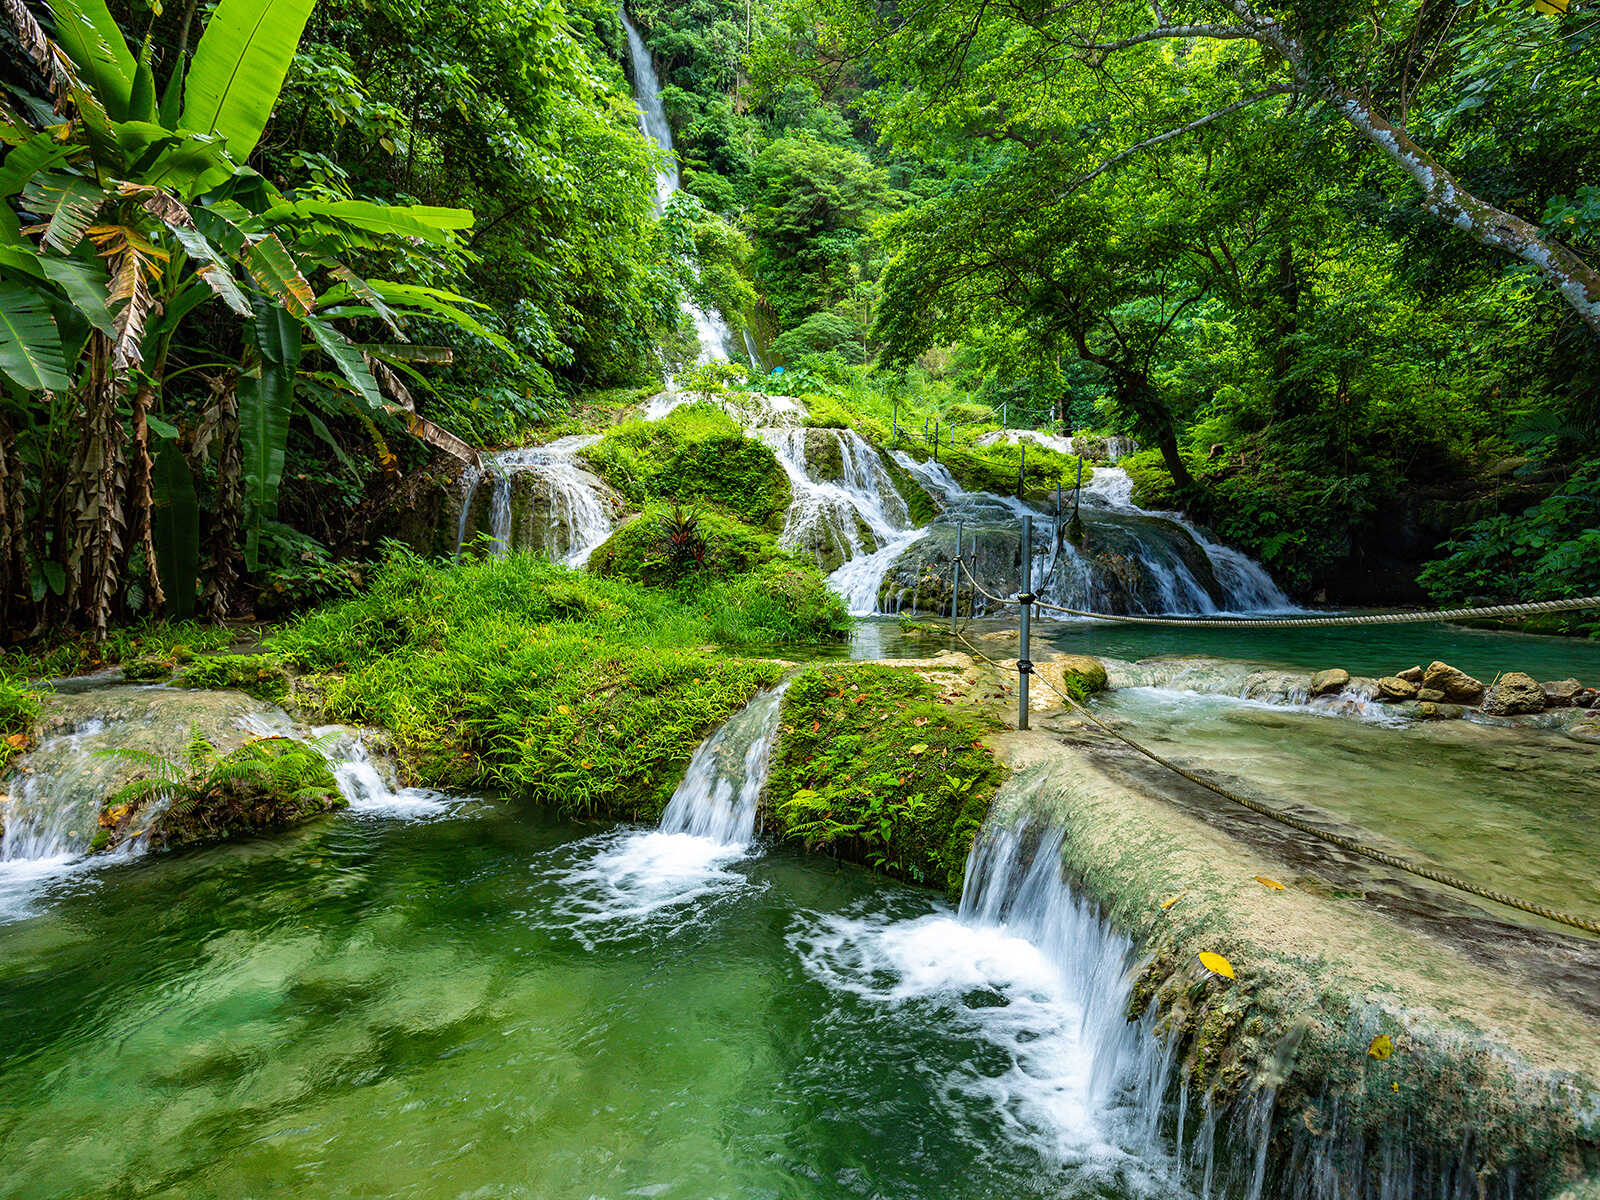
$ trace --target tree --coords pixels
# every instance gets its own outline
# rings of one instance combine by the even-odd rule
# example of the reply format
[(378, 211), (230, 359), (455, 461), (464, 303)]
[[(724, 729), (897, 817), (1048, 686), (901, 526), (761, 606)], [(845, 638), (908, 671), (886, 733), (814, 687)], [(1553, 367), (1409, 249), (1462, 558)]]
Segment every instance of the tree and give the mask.
[[(1411, 0), (1399, 6), (1328, 6), (1292, 0), (1271, 9), (1243, 0), (1194, 0), (1169, 10), (1158, 0), (1073, 0), (1037, 7), (992, 5), (983, 0), (881, 7), (862, 0), (815, 0), (791, 26), (796, 38), (817, 40), (814, 72), (831, 76), (848, 67), (880, 71), (896, 88), (883, 110), (889, 128), (912, 139), (981, 138), (1053, 160), (1056, 189), (1063, 194), (1082, 191), (1129, 163), (1161, 157), (1215, 124), (1257, 108), (1284, 120), (1303, 108), (1336, 118), (1415, 185), (1426, 216), (1520, 262), (1545, 280), (1594, 337), (1600, 338), (1600, 270), (1534, 207), (1520, 215), (1468, 185), (1453, 164), (1471, 165), (1471, 145), (1456, 146), (1451, 136), (1462, 115), (1494, 104), (1506, 63), (1535, 67), (1547, 126), (1593, 148), (1600, 107), (1591, 82), (1600, 63), (1600, 39), (1576, 9), (1561, 17), (1542, 16), (1510, 1), (1465, 7), (1437, 0)], [(1135, 87), (1139, 102), (1128, 103), (1129, 84), (1163, 75), (1174, 85), (1158, 94)], [(1528, 92), (1527, 83), (1502, 89), (1512, 105)]]

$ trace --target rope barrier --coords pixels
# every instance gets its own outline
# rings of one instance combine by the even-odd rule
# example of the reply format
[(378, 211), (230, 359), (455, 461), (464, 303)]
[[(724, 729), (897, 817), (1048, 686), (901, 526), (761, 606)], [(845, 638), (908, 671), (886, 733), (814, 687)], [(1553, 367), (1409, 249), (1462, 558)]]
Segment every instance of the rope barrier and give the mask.
[[(1048, 677), (1033, 670), (1032, 674), (1041, 680), (1070, 707), (1104, 731), (1142, 755), (1191, 782), (1242, 807), (1323, 841), (1380, 863), (1481, 898), (1599, 936), (1600, 922), (1534, 903), (1509, 894), (1483, 887), (1439, 869), (1425, 866), (1348, 837), (1321, 829), (1302, 819), (1240, 794), (1192, 772), (1152, 751), (1093, 714), (1085, 705), (1053, 684)], [(1008, 675), (1011, 669), (981, 651), (958, 631), (955, 635), (972, 653)]]
[(1054, 605), (1034, 597), (1028, 602), (1021, 597), (1001, 597), (987, 590), (977, 580), (973, 562), (963, 559), (969, 584), (980, 595), (997, 604), (1017, 606), (1031, 601), (1035, 608), (1077, 617), (1121, 623), (1177, 627), (1284, 628), (1352, 626), (1411, 623), (1431, 623), (1473, 618), (1512, 617), (1571, 611), (1600, 610), (1600, 596), (1455, 609), (1317, 617), (1252, 618), (1238, 617), (1160, 617), (1103, 613)]

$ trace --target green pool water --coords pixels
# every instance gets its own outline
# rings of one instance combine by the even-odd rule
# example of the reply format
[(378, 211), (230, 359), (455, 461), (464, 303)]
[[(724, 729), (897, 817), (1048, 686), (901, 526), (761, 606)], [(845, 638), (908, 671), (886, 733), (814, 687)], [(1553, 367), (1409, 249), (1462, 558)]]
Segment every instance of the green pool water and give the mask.
[(824, 860), (696, 846), (687, 836), (566, 825), (504, 803), (454, 800), (400, 816), (349, 813), (285, 836), (63, 875), (0, 928), (0, 1197), (596, 1197), (814, 1197), (981, 1198), (1173, 1196), (1160, 1152), (1130, 1153), (1115, 1101), (1095, 1100), (1073, 1001), (1036, 949), (1016, 937), (964, 925), (930, 896)]

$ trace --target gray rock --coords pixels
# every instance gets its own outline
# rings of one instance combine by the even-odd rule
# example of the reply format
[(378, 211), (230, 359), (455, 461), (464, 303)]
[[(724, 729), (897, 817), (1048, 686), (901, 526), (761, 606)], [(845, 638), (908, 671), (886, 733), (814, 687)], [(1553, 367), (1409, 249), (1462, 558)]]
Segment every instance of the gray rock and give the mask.
[(1431, 689), (1441, 691), (1451, 702), (1471, 705), (1477, 703), (1483, 696), (1484, 684), (1456, 668), (1439, 661), (1433, 661), (1425, 671), (1422, 684)]
[(1424, 672), (1422, 667), (1418, 666), (1413, 666), (1397, 673), (1396, 677), (1411, 683), (1422, 684), (1424, 677)]
[(1573, 705), (1577, 696), (1585, 690), (1578, 680), (1570, 678), (1565, 680), (1541, 683), (1540, 686), (1544, 694), (1546, 707), (1568, 707)]
[(1419, 689), (1416, 684), (1396, 676), (1381, 677), (1377, 682), (1381, 698), (1388, 701), (1406, 701), (1416, 699)]
[(1539, 683), (1530, 676), (1521, 672), (1508, 672), (1501, 675), (1485, 695), (1481, 706), (1484, 713), (1497, 716), (1531, 714), (1544, 711), (1545, 695)]
[(1312, 678), (1309, 689), (1310, 696), (1315, 697), (1342, 692), (1351, 680), (1350, 672), (1341, 668), (1333, 668), (1317, 672)]

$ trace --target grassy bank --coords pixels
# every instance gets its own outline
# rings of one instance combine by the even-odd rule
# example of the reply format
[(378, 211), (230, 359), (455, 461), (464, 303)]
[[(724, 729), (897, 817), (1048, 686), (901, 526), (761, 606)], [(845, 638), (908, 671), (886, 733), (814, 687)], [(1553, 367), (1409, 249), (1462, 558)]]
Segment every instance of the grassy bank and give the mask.
[(577, 572), (525, 555), (457, 565), (435, 564), (396, 550), (374, 571), (367, 592), (306, 615), (269, 638), (261, 655), (215, 658), (194, 664), (183, 680), (202, 686), (240, 686), (270, 698), (286, 697), (311, 718), (387, 728), (411, 777), (431, 786), (497, 790), (549, 804), (568, 814), (652, 819), (659, 814), (698, 741), (785, 670), (780, 662), (731, 656), (728, 647), (832, 640), (844, 635), (849, 621), (814, 572), (777, 563), (727, 580), (707, 578), (664, 590)]
[(913, 670), (868, 663), (808, 670), (793, 682), (785, 699), (783, 723), (769, 782), (772, 822), (780, 836), (801, 841), (807, 848), (866, 863), (893, 875), (959, 895), (967, 856), (1001, 779), (1002, 770), (980, 740), (994, 724), (940, 702), (938, 688)]

